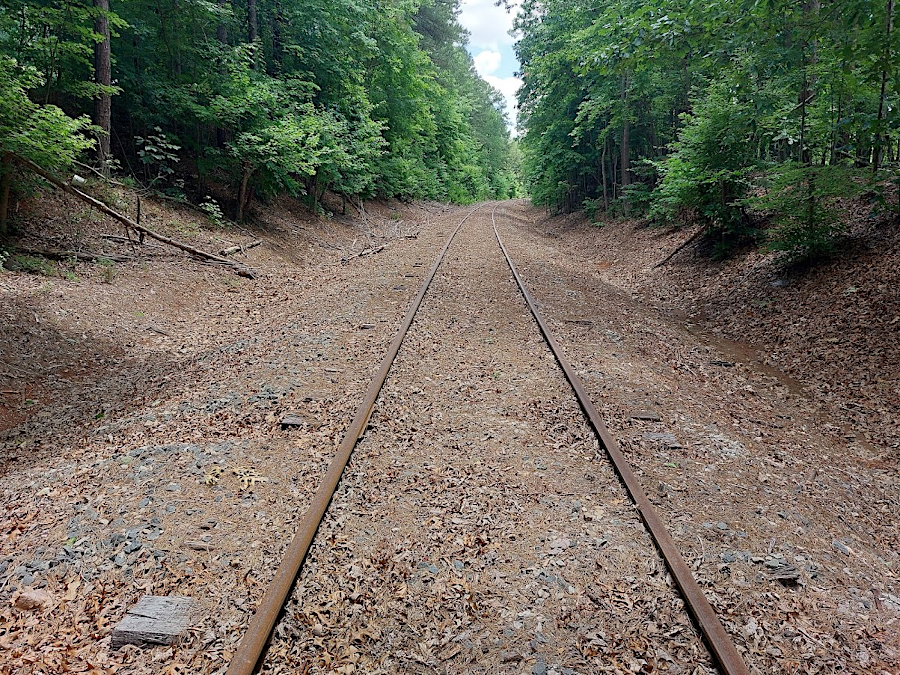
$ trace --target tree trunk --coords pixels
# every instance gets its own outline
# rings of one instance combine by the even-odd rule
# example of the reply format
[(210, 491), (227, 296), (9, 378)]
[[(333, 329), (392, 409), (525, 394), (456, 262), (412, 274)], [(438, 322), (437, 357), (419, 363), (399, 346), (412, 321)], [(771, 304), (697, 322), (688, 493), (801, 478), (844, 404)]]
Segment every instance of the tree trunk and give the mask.
[[(807, 145), (808, 135), (806, 127), (808, 119), (808, 106), (815, 96), (815, 89), (816, 79), (813, 67), (817, 62), (817, 36), (813, 33), (806, 35), (807, 39), (802, 43), (803, 65), (803, 80), (798, 98), (801, 111), (801, 121), (799, 158), (800, 162), (808, 166), (812, 164), (812, 149)], [(820, 0), (807, 0), (804, 6), (804, 12), (810, 26), (807, 30), (814, 31), (820, 10)]]
[(276, 72), (280, 72), (282, 65), (284, 48), (283, 29), (284, 15), (282, 3), (276, 0), (272, 22), (272, 61)]
[(621, 82), (621, 100), (623, 108), (623, 117), (621, 147), (621, 181), (623, 188), (631, 184), (630, 167), (630, 123), (628, 107), (628, 87), (627, 76), (623, 76)]
[[(219, 43), (224, 46), (228, 44), (228, 36), (227, 25), (222, 17), (218, 23), (216, 36)], [(223, 13), (227, 5), (227, 0), (217, 0), (217, 5)]]
[(603, 203), (604, 213), (607, 213), (609, 209), (609, 197), (607, 179), (607, 158), (609, 142), (608, 135), (604, 141), (604, 145), (601, 157), (601, 178), (603, 185)]
[(628, 93), (628, 79), (627, 75), (623, 75), (621, 81), (621, 95), (622, 113), (623, 117), (620, 149), (621, 163), (621, 178), (623, 215), (627, 218), (630, 214), (630, 211), (625, 188), (631, 184), (630, 165), (630, 127)]
[(3, 155), (2, 164), (2, 176), (0, 176), (0, 236), (4, 236), (8, 233), (7, 222), (10, 190), (12, 181), (12, 157), (7, 153)]
[(258, 39), (258, 25), (257, 4), (257, 0), (247, 0), (248, 16), (248, 42), (253, 43)]
[(95, 83), (106, 90), (100, 92), (95, 100), (95, 108), (94, 121), (101, 131), (97, 151), (97, 156), (101, 171), (105, 176), (109, 175), (108, 161), (110, 156), (111, 118), (111, 96), (108, 89), (111, 85), (111, 48), (108, 12), (109, 12), (109, 0), (93, 0), (94, 6), (98, 11), (94, 24), (94, 32), (101, 36), (102, 40), (95, 45)]
[(248, 16), (248, 40), (251, 45), (251, 68), (255, 69), (257, 66), (258, 58), (257, 47), (256, 43), (258, 38), (258, 23), (257, 0), (247, 0)]
[(236, 219), (237, 222), (242, 222), (243, 220), (245, 208), (245, 204), (247, 200), (249, 178), (251, 177), (252, 171), (247, 165), (244, 169), (237, 202)]
[(838, 135), (838, 127), (839, 123), (842, 118), (843, 110), (844, 78), (842, 71), (837, 98), (837, 106), (835, 120), (832, 131), (832, 137), (830, 157), (830, 163), (833, 165), (837, 163), (837, 157), (839, 144), (845, 147), (846, 144), (844, 140), (846, 134), (842, 133), (840, 139)]
[[(224, 19), (220, 17), (220, 21), (217, 27), (217, 40), (222, 50), (224, 52), (228, 44), (228, 36), (227, 25)], [(221, 148), (225, 147), (226, 139), (225, 131), (221, 126), (216, 125), (215, 134), (216, 132), (216, 147)], [(219, 69), (220, 73), (223, 77), (227, 75), (227, 71), (225, 65), (225, 56), (223, 52), (221, 59)], [(217, 0), (217, 6), (224, 12), (228, 0)]]
[[(881, 129), (881, 125), (884, 118), (884, 113), (886, 89), (888, 73), (886, 68), (882, 68), (879, 103), (878, 109), (876, 139), (873, 160), (873, 174), (877, 174), (883, 153), (883, 147), (886, 141)], [(893, 27), (894, 0), (888, 0), (886, 10), (886, 47), (885, 62), (889, 63), (891, 59), (891, 51), (890, 40)]]

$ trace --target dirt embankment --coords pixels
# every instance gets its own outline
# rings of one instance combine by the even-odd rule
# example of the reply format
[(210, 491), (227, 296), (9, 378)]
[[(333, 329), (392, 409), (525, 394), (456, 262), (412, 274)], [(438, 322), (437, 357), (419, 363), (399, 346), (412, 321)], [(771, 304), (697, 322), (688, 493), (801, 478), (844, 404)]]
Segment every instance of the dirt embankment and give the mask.
[[(424, 208), (385, 203), (370, 203), (362, 215), (349, 206), (347, 215), (318, 219), (296, 200), (280, 199), (276, 204), (258, 208), (250, 229), (217, 223), (195, 208), (155, 199), (142, 200), (142, 225), (210, 253), (262, 239), (264, 245), (230, 256), (256, 270), (260, 278), (256, 284), (237, 276), (228, 268), (200, 263), (181, 251), (149, 239), (142, 245), (130, 244), (121, 225), (74, 198), (53, 191), (20, 204), (16, 238), (0, 242), (0, 252), (6, 251), (5, 269), (0, 264), (0, 434), (29, 420), (42, 423), (58, 418), (65, 437), (77, 437), (78, 426), (156, 400), (191, 368), (197, 356), (281, 315), (291, 315), (303, 303), (295, 289), (341, 276), (342, 262), (414, 235), (437, 207)], [(95, 186), (90, 191), (131, 219), (137, 218), (137, 199), (131, 191)], [(50, 259), (34, 254), (39, 251), (88, 253), (101, 257), (89, 262), (65, 256)]]
[(714, 261), (700, 245), (689, 245), (663, 266), (656, 266), (695, 233), (696, 229), (653, 228), (627, 220), (597, 226), (576, 215), (558, 218), (537, 217), (537, 228), (561, 246), (580, 253), (593, 252), (597, 273), (604, 281), (624, 289), (645, 304), (657, 306), (741, 361), (752, 361), (775, 370), (790, 387), (799, 389), (852, 439), (870, 444), (874, 461), (894, 461), (900, 456), (900, 318), (900, 229), (890, 224), (861, 226), (844, 244), (838, 256), (814, 266), (789, 266), (775, 254), (749, 250), (724, 261)]

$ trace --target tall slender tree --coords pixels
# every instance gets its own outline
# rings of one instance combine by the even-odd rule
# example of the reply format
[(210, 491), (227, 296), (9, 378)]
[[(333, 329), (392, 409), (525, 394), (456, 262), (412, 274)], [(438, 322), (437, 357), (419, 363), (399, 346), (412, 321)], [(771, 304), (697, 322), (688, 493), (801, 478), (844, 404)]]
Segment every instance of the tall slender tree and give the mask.
[(96, 13), (94, 25), (94, 31), (97, 36), (94, 51), (95, 58), (94, 63), (95, 79), (98, 89), (95, 100), (94, 121), (100, 132), (97, 147), (97, 158), (101, 171), (107, 176), (109, 172), (109, 162), (111, 158), (112, 108), (111, 94), (112, 80), (111, 51), (111, 35), (109, 21), (109, 0), (93, 0)]

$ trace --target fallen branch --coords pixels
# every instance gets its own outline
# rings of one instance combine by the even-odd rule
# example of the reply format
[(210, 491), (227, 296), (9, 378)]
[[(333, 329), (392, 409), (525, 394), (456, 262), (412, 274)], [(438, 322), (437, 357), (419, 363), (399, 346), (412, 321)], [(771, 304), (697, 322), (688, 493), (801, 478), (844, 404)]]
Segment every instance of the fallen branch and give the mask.
[(101, 238), (116, 242), (125, 243), (130, 245), (134, 245), (136, 244), (142, 247), (152, 248), (163, 249), (163, 247), (150, 244), (141, 244), (132, 240), (127, 237), (124, 237), (116, 235), (104, 234), (100, 234)]
[(372, 248), (368, 248), (355, 255), (346, 258), (342, 258), (342, 263), (346, 263), (356, 258), (369, 256), (370, 255), (374, 255), (380, 252), (386, 248), (386, 245), (382, 245)]
[(658, 268), (664, 265), (676, 255), (699, 238), (703, 234), (707, 231), (708, 225), (703, 227), (699, 230), (686, 241), (679, 246), (663, 260), (655, 265), (654, 269)]
[(68, 250), (52, 249), (48, 250), (28, 249), (17, 249), (17, 253), (28, 255), (35, 255), (54, 260), (68, 260), (73, 259), (86, 262), (94, 262), (100, 260), (104, 260), (112, 262), (130, 262), (135, 260), (135, 258), (116, 254), (96, 253)]
[(262, 244), (262, 240), (256, 240), (246, 245), (238, 245), (223, 249), (219, 251), (219, 255), (223, 256), (227, 256), (239, 252), (243, 253), (247, 250), (254, 248)]
[(129, 218), (115, 211), (105, 204), (57, 178), (30, 160), (12, 154), (13, 159), (40, 176), (56, 187), (90, 204), (102, 212), (138, 232), (203, 259), (213, 260), (233, 268), (238, 275), (253, 279), (257, 278), (256, 273), (251, 269), (234, 261), (198, 249), (150, 230), (133, 221)]

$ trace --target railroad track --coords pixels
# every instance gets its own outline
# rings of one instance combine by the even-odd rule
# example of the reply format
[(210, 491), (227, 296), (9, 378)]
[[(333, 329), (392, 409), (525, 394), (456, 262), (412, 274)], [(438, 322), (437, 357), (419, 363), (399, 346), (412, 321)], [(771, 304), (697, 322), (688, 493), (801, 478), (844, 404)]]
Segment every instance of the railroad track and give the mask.
[[(472, 264), (482, 252), (485, 257), (497, 255), (497, 244), (509, 268), (505, 275), (507, 281), (511, 273), (521, 295), (519, 298), (507, 297), (506, 302), (520, 302), (524, 298), (545, 343), (565, 377), (569, 390), (565, 392), (566, 385), (557, 381), (556, 386), (560, 397), (574, 393), (584, 417), (579, 423), (581, 427), (588, 427), (596, 439), (626, 491), (648, 534), (657, 550), (680, 593), (686, 607), (703, 637), (712, 662), (726, 675), (745, 675), (748, 671), (742, 659), (712, 607), (707, 600), (651, 503), (647, 498), (637, 478), (586, 392), (580, 380), (541, 315), (537, 304), (517, 270), (497, 226), (498, 204), (490, 205), (490, 219), (485, 215), (486, 207), (482, 205), (472, 210), (463, 218), (447, 241), (429, 270), (419, 291), (403, 320), (400, 327), (352, 420), (328, 470), (307, 511), (301, 520), (296, 533), (271, 583), (267, 589), (228, 668), (229, 675), (243, 675), (255, 672), (261, 667), (274, 630), (291, 598), (292, 591), (302, 567), (314, 543), (315, 538), (357, 444), (363, 436), (372, 417), (375, 406), (404, 343), (415, 319), (455, 240), (467, 224), (469, 233), (464, 252), (455, 254), (452, 270), (448, 270), (440, 277), (442, 286), (450, 289), (454, 283), (463, 283), (467, 285), (465, 293), (473, 293), (484, 289), (483, 285), (490, 281), (474, 269)], [(417, 386), (418, 378), (423, 377), (416, 372), (419, 365), (428, 366), (430, 357), (427, 353), (427, 338), (408, 348), (418, 350), (419, 358), (411, 354), (404, 366), (405, 372), (396, 376), (413, 380), (404, 387)], [(451, 307), (452, 317), (441, 316), (440, 307), (440, 297), (435, 297), (432, 304), (437, 306), (429, 309), (433, 321), (449, 323), (451, 332), (467, 318), (458, 315), (459, 305)], [(461, 334), (467, 335), (477, 332), (483, 333), (482, 327), (491, 323), (484, 314), (490, 307), (470, 309), (473, 316)], [(467, 587), (470, 583), (477, 584), (481, 573), (470, 574), (466, 570), (466, 563), (455, 560), (447, 576), (466, 580)], [(533, 373), (520, 376), (520, 379), (532, 379), (531, 386), (540, 389), (542, 377), (539, 370), (549, 368), (548, 364), (539, 362), (531, 365)], [(426, 482), (425, 493), (442, 491), (438, 481), (444, 474), (432, 469), (430, 485)], [(569, 545), (569, 539), (557, 539), (549, 545), (551, 554), (560, 552)], [(476, 392), (473, 399), (489, 405), (487, 398), (496, 398), (493, 391), (486, 389)], [(485, 232), (489, 223), (497, 240), (493, 252), (489, 252), (489, 243), (485, 241)], [(588, 445), (584, 431), (575, 433), (572, 447), (584, 448)], [(486, 349), (488, 370), (494, 365), (498, 347), (493, 346)], [(501, 662), (512, 661), (516, 663), (524, 657), (520, 654), (512, 654), (505, 652), (498, 657)], [(481, 484), (472, 486), (483, 491), (489, 486), (491, 472), (489, 468), (486, 477), (480, 477)], [(402, 384), (390, 392), (390, 400), (402, 399), (404, 388)], [(476, 444), (480, 451), (488, 452), (495, 447), (484, 440)], [(435, 352), (441, 345), (440, 334), (433, 331), (431, 335)], [(480, 610), (473, 607), (471, 592), (466, 601), (471, 606), (466, 611), (477, 617)], [(441, 425), (445, 422), (442, 411), (431, 412), (431, 421), (440, 420)], [(574, 468), (563, 461), (560, 479), (565, 483), (567, 470)], [(457, 650), (447, 657), (447, 650), (439, 660), (447, 661), (455, 657), (462, 649)], [(516, 484), (503, 484), (507, 494), (516, 492)], [(460, 498), (459, 513), (463, 514), (466, 497), (464, 493)], [(603, 599), (592, 597), (588, 591), (587, 596), (598, 606), (603, 605)], [(645, 545), (644, 557), (652, 556), (652, 546)], [(483, 538), (478, 551), (490, 550)], [(421, 663), (429, 663), (429, 659), (418, 655), (414, 658)], [(326, 629), (316, 624), (313, 632), (324, 633)], [(407, 481), (406, 492), (413, 492), (417, 489)], [(514, 317), (510, 322), (526, 320), (522, 311), (519, 317)], [(494, 345), (492, 338), (486, 337), (481, 340), (488, 345)], [(495, 268), (491, 274), (499, 279), (503, 275)], [(461, 516), (458, 520), (463, 528), (469, 523)], [(452, 474), (454, 470), (451, 459), (448, 463), (448, 473)], [(565, 582), (569, 593), (575, 592), (575, 587)], [(459, 485), (465, 491), (467, 479), (463, 478)], [(447, 430), (452, 433), (455, 420), (451, 420)], [(389, 422), (386, 418), (378, 420), (376, 426)], [(464, 455), (466, 450), (457, 443), (458, 451)], [(414, 497), (410, 508), (419, 508)], [(434, 564), (425, 569), (433, 569), (436, 575), (438, 569)], [(484, 221), (479, 232), (476, 223), (480, 220)], [(502, 391), (498, 387), (495, 393), (501, 395), (498, 400), (502, 399)], [(390, 556), (390, 552), (384, 556), (383, 566)], [(496, 483), (500, 484), (504, 481), (498, 475)], [(543, 470), (536, 462), (532, 465), (539, 470)], [(417, 495), (424, 494), (420, 485)], [(505, 455), (507, 450), (500, 450), (499, 455)], [(565, 404), (573, 408), (573, 400)], [(429, 382), (434, 382), (434, 378), (424, 378)], [(610, 481), (612, 481), (612, 471), (608, 471)], [(591, 475), (587, 474), (591, 481), (597, 480)], [(414, 672), (429, 672), (420, 668)], [(523, 471), (523, 475), (530, 475), (530, 471)], [(515, 384), (510, 384), (510, 390), (515, 389)], [(464, 392), (465, 387), (461, 386), (459, 392)], [(483, 652), (487, 654), (488, 648), (483, 648)], [(483, 520), (478, 525), (485, 527)], [(517, 491), (529, 493), (527, 489)], [(354, 595), (360, 597), (358, 589)], [(512, 534), (511, 542), (517, 537)], [(486, 438), (492, 438), (489, 431)], [(383, 492), (372, 493), (379, 496)], [(338, 595), (348, 595), (340, 591)], [(428, 653), (427, 645), (423, 652)], [(539, 349), (535, 343), (533, 349)], [(647, 616), (653, 616), (652, 610)], [(485, 373), (480, 374), (485, 380)]]

